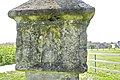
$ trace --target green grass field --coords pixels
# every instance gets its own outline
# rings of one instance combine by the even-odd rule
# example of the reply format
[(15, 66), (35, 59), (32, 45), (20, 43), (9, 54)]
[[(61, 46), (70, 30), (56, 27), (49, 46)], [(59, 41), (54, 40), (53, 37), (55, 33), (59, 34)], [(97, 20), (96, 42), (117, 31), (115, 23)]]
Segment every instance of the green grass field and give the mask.
[(120, 74), (118, 73), (113, 73), (101, 71), (97, 71), (95, 74), (94, 70), (90, 69), (89, 71), (83, 74), (80, 75), (84, 76), (84, 78), (80, 80), (120, 80), (120, 75), (119, 77)]
[(25, 72), (24, 72), (12, 71), (14, 72), (1, 73), (0, 74), (0, 80), (26, 80), (25, 76)]
[(117, 49), (97, 49), (99, 50), (95, 49), (88, 49), (88, 52), (95, 53), (109, 53), (120, 54), (120, 49), (116, 48)]
[[(110, 72), (105, 71), (101, 70), (97, 70), (95, 73), (95, 70), (90, 68), (86, 74), (85, 72), (86, 76), (90, 77), (88, 76), (93, 77), (93, 80), (120, 80), (120, 73)], [(105, 53), (110, 54), (120, 54), (120, 49), (114, 49), (116, 50), (112, 49), (103, 49), (105, 50), (101, 49), (96, 50), (98, 49), (91, 49), (93, 50), (89, 49), (88, 52), (91, 53), (97, 53), (95, 54), (99, 53), (98, 54), (100, 53), (107, 54)], [(109, 64), (105, 63), (97, 62), (96, 66), (100, 68), (108, 69), (112, 70), (116, 70), (120, 71), (120, 64)], [(120, 56), (106, 56), (98, 55), (96, 56), (97, 60), (102, 60), (116, 62), (120, 62)], [(88, 59), (94, 59), (94, 54), (89, 54), (88, 57)], [(88, 65), (90, 66), (94, 66), (94, 62), (92, 62), (88, 61)]]
[[(120, 80), (120, 73), (115, 73), (99, 70), (98, 69), (95, 73), (94, 69), (92, 69), (90, 68), (87, 73), (86, 71), (84, 74), (80, 74), (81, 79), (79, 80)], [(25, 74), (24, 72), (14, 71), (15, 72), (0, 73), (0, 80), (25, 80)], [(3, 53), (7, 55), (7, 54), (11, 54), (15, 55), (15, 46), (13, 45), (0, 45), (0, 54), (4, 54)], [(104, 53), (115, 54), (120, 54), (120, 49), (115, 49), (117, 50), (112, 49), (108, 50), (110, 49), (106, 49), (102, 50), (104, 49), (100, 49), (98, 50), (94, 49), (92, 50), (88, 50), (89, 53), (101, 53), (106, 54)], [(116, 64), (111, 64), (101, 63), (97, 63), (97, 67), (104, 68), (112, 70), (119, 70), (120, 72), (120, 65)], [(99, 56), (101, 55), (97, 56), (97, 59), (102, 60), (117, 62), (120, 62), (120, 57), (116, 56), (117, 57), (113, 56), (115, 57), (111, 56)], [(91, 55), (88, 55), (88, 59), (94, 59), (94, 55), (93, 54), (89, 54)], [(88, 65), (90, 66), (94, 66), (94, 62), (89, 62), (88, 60)]]

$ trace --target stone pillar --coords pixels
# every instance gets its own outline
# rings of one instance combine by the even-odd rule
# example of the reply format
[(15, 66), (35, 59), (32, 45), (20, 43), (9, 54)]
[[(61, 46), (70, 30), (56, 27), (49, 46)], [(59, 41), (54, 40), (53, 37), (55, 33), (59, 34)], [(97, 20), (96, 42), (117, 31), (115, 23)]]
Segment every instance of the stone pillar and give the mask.
[(87, 59), (87, 35), (86, 30), (88, 25), (94, 14), (95, 10), (94, 8), (80, 0), (29, 0), (29, 1), (9, 11), (8, 16), (9, 14), (9, 17), (14, 19), (17, 23), (17, 29), (16, 50), (16, 70), (25, 71), (26, 73), (26, 79), (29, 80), (79, 80), (79, 73), (82, 73), (87, 71), (87, 63), (86, 65)]
[(43, 73), (45, 72), (41, 73), (37, 72), (39, 73), (33, 72), (27, 72), (26, 75), (26, 80), (79, 80), (79, 74), (75, 74), (63, 73)]

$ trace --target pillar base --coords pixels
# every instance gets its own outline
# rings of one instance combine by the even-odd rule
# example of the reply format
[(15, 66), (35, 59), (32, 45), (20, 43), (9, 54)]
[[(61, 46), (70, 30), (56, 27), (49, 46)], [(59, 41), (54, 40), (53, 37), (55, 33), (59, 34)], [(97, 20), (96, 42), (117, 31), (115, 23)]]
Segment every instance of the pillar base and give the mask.
[(69, 74), (63, 73), (57, 74), (53, 73), (55, 74), (50, 73), (49, 75), (49, 73), (45, 73), (33, 72), (26, 72), (26, 80), (79, 80), (79, 74)]

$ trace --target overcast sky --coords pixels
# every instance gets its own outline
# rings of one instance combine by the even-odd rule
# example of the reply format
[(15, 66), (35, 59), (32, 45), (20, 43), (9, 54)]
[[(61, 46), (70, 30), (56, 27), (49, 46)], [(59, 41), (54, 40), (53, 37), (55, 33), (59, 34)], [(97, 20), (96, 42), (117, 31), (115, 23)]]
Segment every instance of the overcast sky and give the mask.
[[(87, 30), (88, 35), (88, 39), (89, 41), (102, 42), (116, 42), (120, 40), (120, 35), (119, 37), (120, 31), (120, 19), (119, 21), (120, 17), (120, 0), (82, 0), (84, 1), (92, 6), (94, 6), (96, 9), (96, 13), (93, 19), (92, 19), (90, 24)], [(8, 11), (21, 4), (29, 0), (2, 0), (0, 3), (0, 43), (11, 42), (15, 42), (16, 38), (16, 24), (14, 20), (10, 19), (7, 15)]]

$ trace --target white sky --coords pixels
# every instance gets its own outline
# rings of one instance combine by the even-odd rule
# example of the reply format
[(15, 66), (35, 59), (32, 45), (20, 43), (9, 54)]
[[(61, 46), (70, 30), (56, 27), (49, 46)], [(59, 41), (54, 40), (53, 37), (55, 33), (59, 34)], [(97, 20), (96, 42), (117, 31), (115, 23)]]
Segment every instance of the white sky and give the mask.
[[(101, 42), (116, 42), (120, 40), (119, 33), (120, 35), (120, 22), (119, 24), (120, 20), (119, 21), (120, 17), (120, 0), (113, 0), (115, 1), (111, 0), (82, 0), (84, 1), (92, 6), (94, 6), (96, 9), (96, 13), (89, 26), (87, 30), (88, 35), (88, 39), (89, 41), (92, 40), (90, 41)], [(2, 0), (0, 3), (0, 43), (11, 42), (15, 42), (16, 38), (16, 24), (14, 20), (10, 19), (7, 15), (8, 11), (25, 2), (29, 0)]]

